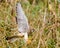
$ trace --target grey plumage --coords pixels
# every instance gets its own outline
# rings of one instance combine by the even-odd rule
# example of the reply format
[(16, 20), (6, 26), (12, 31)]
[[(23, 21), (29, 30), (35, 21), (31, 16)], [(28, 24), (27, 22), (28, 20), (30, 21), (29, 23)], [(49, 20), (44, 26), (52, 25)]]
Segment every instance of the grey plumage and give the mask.
[(27, 17), (26, 17), (24, 12), (22, 8), (20, 3), (17, 3), (16, 8), (17, 16), (16, 17), (18, 30), (19, 32), (16, 36), (8, 37), (6, 39), (11, 41), (12, 42), (13, 42), (17, 39), (15, 38), (19, 38), (21, 35), (23, 37), (24, 35), (24, 41), (27, 42), (28, 40), (28, 36), (29, 26)]
[(27, 17), (26, 17), (24, 12), (22, 8), (20, 3), (17, 3), (16, 8), (17, 13), (17, 17), (18, 29), (19, 32), (24, 32), (22, 33), (27, 32), (28, 32), (29, 28), (28, 21)]
[(16, 7), (17, 15), (17, 19), (18, 27), (18, 31), (22, 33), (21, 34), (25, 35), (24, 36), (24, 41), (26, 42), (28, 39), (28, 34), (29, 26), (27, 17), (26, 17), (24, 12), (22, 8), (20, 3), (17, 3)]

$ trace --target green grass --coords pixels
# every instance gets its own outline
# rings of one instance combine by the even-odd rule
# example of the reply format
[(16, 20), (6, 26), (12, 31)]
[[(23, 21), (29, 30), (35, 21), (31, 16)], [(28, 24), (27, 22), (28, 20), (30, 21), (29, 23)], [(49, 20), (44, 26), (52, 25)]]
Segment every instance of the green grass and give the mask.
[[(29, 23), (30, 27), (34, 29), (35, 29), (33, 33), (29, 35), (29, 38), (32, 39), (32, 42), (29, 44), (25, 46), (25, 44), (22, 38), (21, 40), (20, 38), (16, 41), (13, 43), (8, 43), (6, 39), (6, 37), (14, 35), (19, 32), (18, 31), (16, 28), (18, 26), (14, 23), (16, 22), (13, 22), (12, 17), (15, 17), (16, 15), (16, 10), (15, 10), (14, 11), (12, 15), (11, 12), (13, 6), (14, 10), (15, 8), (15, 4), (17, 3), (8, 4), (7, 2), (1, 2), (0, 5), (0, 48), (60, 48), (60, 8), (59, 7), (55, 7), (55, 6), (59, 6), (60, 4), (58, 1), (56, 4), (54, 0), (52, 1), (51, 2), (53, 7), (52, 10), (49, 10), (49, 2), (47, 5), (47, 0), (46, 1), (42, 0), (44, 1), (39, 0), (39, 3), (38, 0), (36, 4), (31, 4), (28, 2), (29, 3), (22, 1), (21, 2), (22, 6), (25, 12), (25, 13), (27, 16)], [(55, 16), (51, 13), (54, 12), (55, 14)], [(59, 16), (58, 14), (59, 12)], [(45, 20), (44, 18), (45, 16)]]

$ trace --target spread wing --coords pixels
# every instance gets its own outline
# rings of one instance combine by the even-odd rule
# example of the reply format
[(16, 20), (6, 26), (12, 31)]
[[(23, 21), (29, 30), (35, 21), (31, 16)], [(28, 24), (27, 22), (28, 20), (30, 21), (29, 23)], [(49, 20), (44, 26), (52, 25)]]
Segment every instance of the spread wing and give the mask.
[(18, 27), (18, 31), (22, 33), (23, 32), (28, 32), (29, 28), (28, 21), (27, 17), (26, 17), (24, 12), (22, 8), (20, 3), (17, 3), (16, 7), (17, 15), (17, 19)]

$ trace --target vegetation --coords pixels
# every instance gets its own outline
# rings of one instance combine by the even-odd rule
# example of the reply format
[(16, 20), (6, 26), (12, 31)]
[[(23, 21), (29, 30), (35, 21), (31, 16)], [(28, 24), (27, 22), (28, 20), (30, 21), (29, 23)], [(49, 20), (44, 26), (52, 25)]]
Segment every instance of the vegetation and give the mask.
[(9, 43), (6, 39), (6, 37), (10, 36), (15, 35), (18, 33), (17, 25), (15, 20), (16, 12), (16, 6), (17, 0), (0, 0), (0, 48), (60, 48), (60, 0), (19, 0), (20, 4), (21, 3), (26, 15), (27, 15), (27, 16), (29, 22), (30, 28), (33, 28), (34, 30), (30, 32), (32, 32), (29, 36), (29, 38), (31, 41), (32, 42), (26, 45), (23, 40), (24, 39), (20, 38), (13, 43)]

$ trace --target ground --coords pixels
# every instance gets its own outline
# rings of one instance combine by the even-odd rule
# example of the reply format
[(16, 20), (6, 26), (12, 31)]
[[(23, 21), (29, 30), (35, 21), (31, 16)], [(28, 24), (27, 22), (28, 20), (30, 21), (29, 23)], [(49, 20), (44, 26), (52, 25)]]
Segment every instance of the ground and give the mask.
[[(29, 36), (29, 40), (28, 44), (25, 44), (23, 40), (23, 38), (20, 38), (13, 43), (8, 43), (8, 40), (7, 42), (6, 37), (14, 35), (18, 33), (17, 26), (17, 25), (14, 18), (15, 18), (16, 14), (16, 11), (15, 6), (17, 2), (17, 1), (12, 2), (14, 3), (9, 3), (5, 1), (3, 3), (3, 0), (0, 4), (0, 48), (60, 48), (60, 2), (55, 0), (49, 0), (51, 1), (45, 0), (46, 1), (42, 0), (43, 1), (39, 0), (39, 1), (34, 2), (36, 3), (31, 3), (31, 4), (28, 2), (20, 1), (21, 4), (26, 15), (27, 16), (30, 27), (31, 28), (33, 28), (35, 30), (30, 32), (32, 32)], [(13, 12), (12, 10), (13, 7)]]

